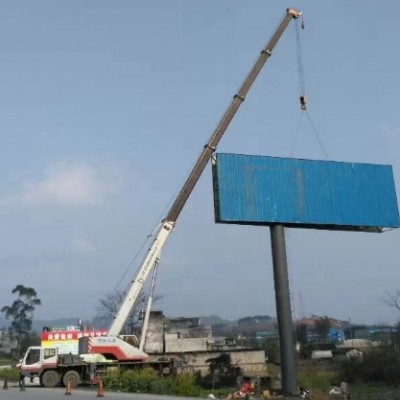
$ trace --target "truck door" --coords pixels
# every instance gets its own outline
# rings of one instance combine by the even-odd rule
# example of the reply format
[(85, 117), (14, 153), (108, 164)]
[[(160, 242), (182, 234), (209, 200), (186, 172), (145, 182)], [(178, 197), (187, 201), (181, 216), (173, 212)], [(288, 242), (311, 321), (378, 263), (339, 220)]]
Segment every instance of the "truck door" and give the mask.
[(27, 375), (31, 373), (35, 373), (39, 371), (41, 368), (41, 349), (39, 348), (30, 348), (27, 352), (22, 363), (21, 368), (21, 372), (23, 375)]
[(26, 358), (25, 363), (28, 367), (28, 365), (32, 365), (37, 363), (40, 362), (41, 349), (31, 349), (27, 355)]

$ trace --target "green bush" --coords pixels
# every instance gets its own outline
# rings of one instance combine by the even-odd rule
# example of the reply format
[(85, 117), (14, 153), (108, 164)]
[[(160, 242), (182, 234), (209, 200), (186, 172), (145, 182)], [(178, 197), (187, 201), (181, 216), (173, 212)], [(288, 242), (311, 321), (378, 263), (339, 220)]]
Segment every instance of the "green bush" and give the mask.
[(190, 375), (166, 376), (168, 377), (159, 376), (152, 368), (146, 368), (144, 369), (138, 369), (119, 371), (114, 371), (108, 374), (105, 380), (105, 386), (111, 390), (119, 390), (124, 392), (139, 393), (166, 394), (171, 395), (195, 397), (202, 395), (202, 390), (196, 383), (196, 376)]
[(196, 377), (192, 375), (179, 375), (172, 378), (172, 391), (174, 395), (189, 397), (196, 397), (201, 395), (201, 388), (196, 385)]
[(104, 380), (104, 384), (108, 389), (115, 390), (121, 390), (121, 374), (119, 370), (114, 370), (110, 372), (108, 371), (107, 370), (107, 375)]
[(20, 371), (18, 368), (1, 368), (0, 371), (0, 379), (4, 379), (3, 380), (6, 378), (10, 381), (19, 381)]
[(145, 368), (140, 370), (128, 370), (124, 372), (121, 377), (121, 389), (128, 392), (151, 393), (151, 383), (157, 378), (156, 374), (154, 370)]
[(361, 379), (360, 369), (361, 361), (355, 358), (349, 358), (351, 359), (345, 361), (342, 365), (343, 371), (343, 375), (345, 380), (350, 383), (353, 383), (360, 379)]
[(383, 347), (370, 350), (364, 354), (363, 359), (350, 359), (344, 362), (343, 367), (343, 374), (345, 379), (349, 382), (354, 382), (358, 381), (367, 382), (382, 382), (391, 385), (400, 385), (400, 361), (395, 353), (391, 349), (390, 347)]
[(161, 394), (168, 395), (173, 394), (173, 389), (172, 380), (167, 378), (161, 377), (158, 378), (151, 382), (150, 389), (150, 393), (157, 394)]

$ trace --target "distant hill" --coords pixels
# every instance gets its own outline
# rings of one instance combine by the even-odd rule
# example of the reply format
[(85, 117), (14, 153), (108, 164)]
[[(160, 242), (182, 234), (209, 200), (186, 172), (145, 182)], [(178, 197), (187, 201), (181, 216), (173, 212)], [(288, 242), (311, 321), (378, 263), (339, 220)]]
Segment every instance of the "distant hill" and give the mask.
[[(34, 319), (32, 325), (32, 331), (38, 333), (42, 332), (43, 327), (54, 327), (73, 326), (78, 324), (78, 318), (61, 318), (54, 320), (44, 320)], [(238, 321), (230, 321), (222, 318), (217, 315), (212, 315), (210, 316), (200, 317), (200, 321), (202, 325), (206, 326), (219, 325), (223, 326), (230, 325), (236, 325)], [(7, 329), (10, 325), (10, 321), (4, 318), (0, 317), (0, 330), (4, 328)], [(109, 324), (109, 320), (104, 326), (96, 326), (102, 323), (99, 319), (95, 327), (100, 328), (106, 328)]]
[[(237, 320), (228, 320), (214, 314), (215, 315), (204, 316), (200, 317), (200, 323), (204, 326), (212, 326), (213, 335), (218, 336), (234, 336), (239, 334), (252, 336), (261, 331), (266, 331), (277, 330), (276, 326), (277, 322), (276, 318), (266, 315), (249, 316), (243, 317)], [(40, 334), (44, 326), (55, 327), (73, 326), (78, 324), (78, 318), (61, 318), (53, 320), (33, 320), (32, 331)], [(331, 326), (342, 327), (348, 326), (348, 321), (342, 321), (331, 318)], [(294, 324), (304, 323), (310, 325), (315, 322), (316, 316), (295, 321)], [(11, 322), (0, 316), (0, 329), (7, 329)], [(99, 321), (94, 325), (98, 328), (107, 328), (109, 323), (104, 321)]]
[[(307, 327), (313, 328), (315, 327), (316, 321), (320, 320), (322, 318), (328, 318), (314, 315), (310, 317), (306, 317), (298, 320), (293, 321), (295, 325), (299, 325), (303, 324), (309, 326)], [(336, 328), (344, 328), (350, 325), (348, 320), (340, 320), (332, 318), (329, 318), (330, 326)]]
[(212, 332), (214, 336), (236, 337), (239, 335), (255, 336), (257, 332), (264, 331), (276, 330), (276, 318), (266, 315), (248, 316), (232, 321), (224, 319), (216, 315), (212, 315), (207, 317), (200, 317), (201, 325), (212, 326)]
[[(66, 326), (77, 325), (78, 321), (76, 318), (60, 318), (62, 319), (52, 320), (35, 320), (34, 318), (32, 325), (32, 331), (37, 333), (41, 333), (44, 326), (50, 326), (54, 327), (55, 326), (59, 327)], [(10, 325), (10, 321), (4, 318), (0, 317), (0, 329), (7, 329)]]
[(250, 326), (264, 324), (268, 324), (275, 321), (275, 319), (268, 315), (259, 315), (255, 316), (251, 316), (240, 318), (238, 321), (238, 325), (243, 326)]
[(217, 315), (212, 315), (210, 316), (204, 316), (200, 317), (200, 321), (202, 325), (207, 326), (217, 325), (224, 324), (229, 324), (233, 321), (231, 321), (224, 319)]
[[(266, 328), (266, 326), (270, 327), (277, 320), (268, 316), (254, 316), (244, 317), (238, 320), (233, 320), (233, 321), (226, 319), (214, 314), (215, 315), (204, 316), (200, 317), (200, 323), (204, 326), (210, 326), (214, 327), (216, 331), (221, 332), (237, 328), (239, 325), (242, 330), (245, 326), (249, 330), (262, 330)], [(45, 320), (33, 319), (32, 331), (38, 333), (42, 332), (43, 327), (60, 327), (73, 326), (78, 324), (78, 318), (59, 318), (61, 319), (49, 320)], [(0, 329), (4, 328), (6, 329), (10, 326), (10, 321), (0, 317)], [(101, 327), (105, 328), (108, 326), (96, 326)], [(99, 321), (97, 325), (103, 323)]]

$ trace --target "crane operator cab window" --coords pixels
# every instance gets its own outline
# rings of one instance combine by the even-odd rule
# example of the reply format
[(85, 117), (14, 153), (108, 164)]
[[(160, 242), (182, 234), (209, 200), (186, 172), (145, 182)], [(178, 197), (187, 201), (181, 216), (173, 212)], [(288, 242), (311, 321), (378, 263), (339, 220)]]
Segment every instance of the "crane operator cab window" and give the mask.
[(30, 349), (30, 350), (26, 357), (25, 364), (27, 365), (31, 365), (40, 362), (40, 349)]

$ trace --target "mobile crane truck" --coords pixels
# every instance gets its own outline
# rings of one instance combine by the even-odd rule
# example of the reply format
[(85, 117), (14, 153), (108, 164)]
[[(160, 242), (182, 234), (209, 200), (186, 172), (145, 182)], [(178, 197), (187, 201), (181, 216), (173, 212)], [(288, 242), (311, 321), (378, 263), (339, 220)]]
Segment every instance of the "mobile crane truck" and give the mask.
[(271, 55), (272, 51), (291, 20), (299, 18), (302, 13), (292, 8), (288, 8), (276, 31), (259, 56), (256, 62), (237, 93), (202, 151), (193, 168), (171, 207), (159, 227), (121, 306), (106, 336), (83, 337), (79, 339), (79, 347), (78, 354), (61, 354), (58, 347), (41, 347), (37, 346), (29, 347), (22, 360), (19, 367), (22, 375), (33, 377), (38, 376), (43, 387), (54, 387), (61, 383), (65, 385), (69, 382), (73, 388), (82, 383), (95, 383), (104, 376), (110, 368), (116, 366), (129, 368), (139, 365), (151, 365), (158, 368), (169, 367), (170, 360), (150, 360), (147, 354), (137, 347), (137, 340), (131, 336), (124, 336), (120, 334), (129, 314), (143, 287), (152, 268), (158, 263), (161, 251), (174, 227), (181, 212), (192, 191), (225, 132), (262, 68)]

